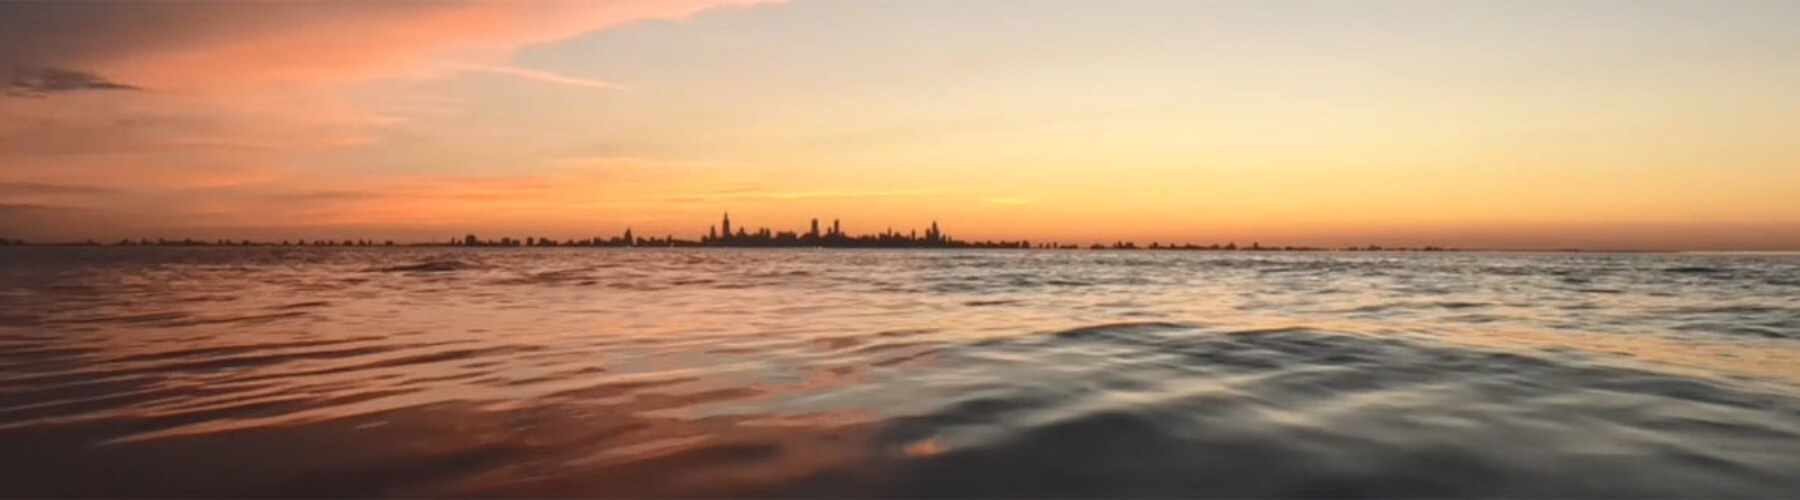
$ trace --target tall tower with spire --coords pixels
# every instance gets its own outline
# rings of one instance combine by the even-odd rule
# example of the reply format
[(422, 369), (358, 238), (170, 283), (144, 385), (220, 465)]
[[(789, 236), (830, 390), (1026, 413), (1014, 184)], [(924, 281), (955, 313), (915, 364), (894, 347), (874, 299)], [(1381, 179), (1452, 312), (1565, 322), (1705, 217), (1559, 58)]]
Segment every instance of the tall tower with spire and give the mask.
[(721, 226), (723, 239), (728, 240), (732, 238), (732, 225), (728, 212), (724, 212), (723, 218)]

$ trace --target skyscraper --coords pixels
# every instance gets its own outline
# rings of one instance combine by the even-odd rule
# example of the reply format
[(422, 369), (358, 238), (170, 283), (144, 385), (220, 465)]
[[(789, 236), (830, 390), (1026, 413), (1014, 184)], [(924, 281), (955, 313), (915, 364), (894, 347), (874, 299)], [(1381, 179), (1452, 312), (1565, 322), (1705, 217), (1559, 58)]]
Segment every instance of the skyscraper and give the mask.
[(731, 221), (728, 212), (725, 211), (721, 227), (723, 239), (730, 240), (733, 236)]
[(814, 217), (811, 221), (810, 239), (816, 242), (821, 238), (819, 220)]

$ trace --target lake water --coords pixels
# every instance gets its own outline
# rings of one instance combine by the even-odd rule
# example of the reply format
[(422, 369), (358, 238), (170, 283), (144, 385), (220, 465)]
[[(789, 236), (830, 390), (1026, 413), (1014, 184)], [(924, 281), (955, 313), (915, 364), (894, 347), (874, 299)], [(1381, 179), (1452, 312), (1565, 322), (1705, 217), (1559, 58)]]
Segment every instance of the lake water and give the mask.
[(1800, 256), (1585, 254), (347, 248), (0, 248), (0, 495), (9, 496), (1212, 496), (1800, 497)]

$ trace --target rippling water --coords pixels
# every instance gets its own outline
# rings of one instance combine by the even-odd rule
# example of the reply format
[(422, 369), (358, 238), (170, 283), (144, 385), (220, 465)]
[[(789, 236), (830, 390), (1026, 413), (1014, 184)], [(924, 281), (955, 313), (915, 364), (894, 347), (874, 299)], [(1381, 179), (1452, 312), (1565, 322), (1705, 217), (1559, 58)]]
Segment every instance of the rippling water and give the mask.
[(1800, 256), (708, 250), (483, 249), (11, 248), (0, 257), (0, 495), (175, 496), (215, 495), (748, 496), (1800, 496)]

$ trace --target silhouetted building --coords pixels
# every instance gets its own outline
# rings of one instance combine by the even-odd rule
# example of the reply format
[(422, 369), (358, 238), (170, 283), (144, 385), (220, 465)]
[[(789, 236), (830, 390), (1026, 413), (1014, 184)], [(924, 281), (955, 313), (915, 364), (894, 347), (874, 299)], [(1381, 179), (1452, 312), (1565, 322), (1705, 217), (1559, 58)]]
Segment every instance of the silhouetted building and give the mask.
[[(444, 243), (414, 243), (409, 246), (438, 245), (481, 247), (573, 247), (577, 246), (600, 247), (664, 246), (671, 247), (714, 246), (743, 247), (932, 248), (967, 248), (1077, 250), (1081, 245), (1056, 242), (1043, 242), (1035, 244), (1028, 240), (1006, 241), (960, 241), (945, 233), (936, 219), (923, 229), (904, 229), (897, 231), (891, 226), (876, 234), (855, 235), (845, 234), (840, 219), (833, 219), (828, 230), (822, 226), (819, 218), (811, 218), (805, 231), (775, 230), (765, 227), (750, 229), (733, 223), (728, 212), (724, 212), (718, 226), (710, 226), (700, 241), (680, 240), (672, 236), (640, 238), (629, 228), (625, 228), (620, 237), (608, 239), (600, 236), (582, 240), (568, 239), (562, 242), (542, 236), (519, 239), (504, 237), (497, 240), (480, 240), (475, 233), (451, 239)], [(1134, 242), (1118, 240), (1111, 244), (1095, 243), (1087, 248), (1098, 250), (1111, 250), (1282, 251), (1318, 251), (1327, 249), (1293, 246), (1264, 246), (1254, 241), (1245, 248), (1234, 243), (1204, 245), (1154, 242), (1142, 248)], [(204, 240), (185, 238), (180, 240), (139, 238), (136, 245), (194, 246), (233, 246), (276, 245), (272, 242), (234, 241), (228, 239)], [(283, 240), (278, 244), (321, 247), (350, 246), (395, 246), (394, 240), (354, 239), (337, 240), (321, 238), (313, 240)], [(1442, 247), (1396, 248), (1369, 245), (1342, 247), (1346, 251), (1451, 251)], [(25, 244), (22, 240), (0, 239), (0, 244)], [(133, 239), (119, 240), (121, 246), (134, 245)]]

